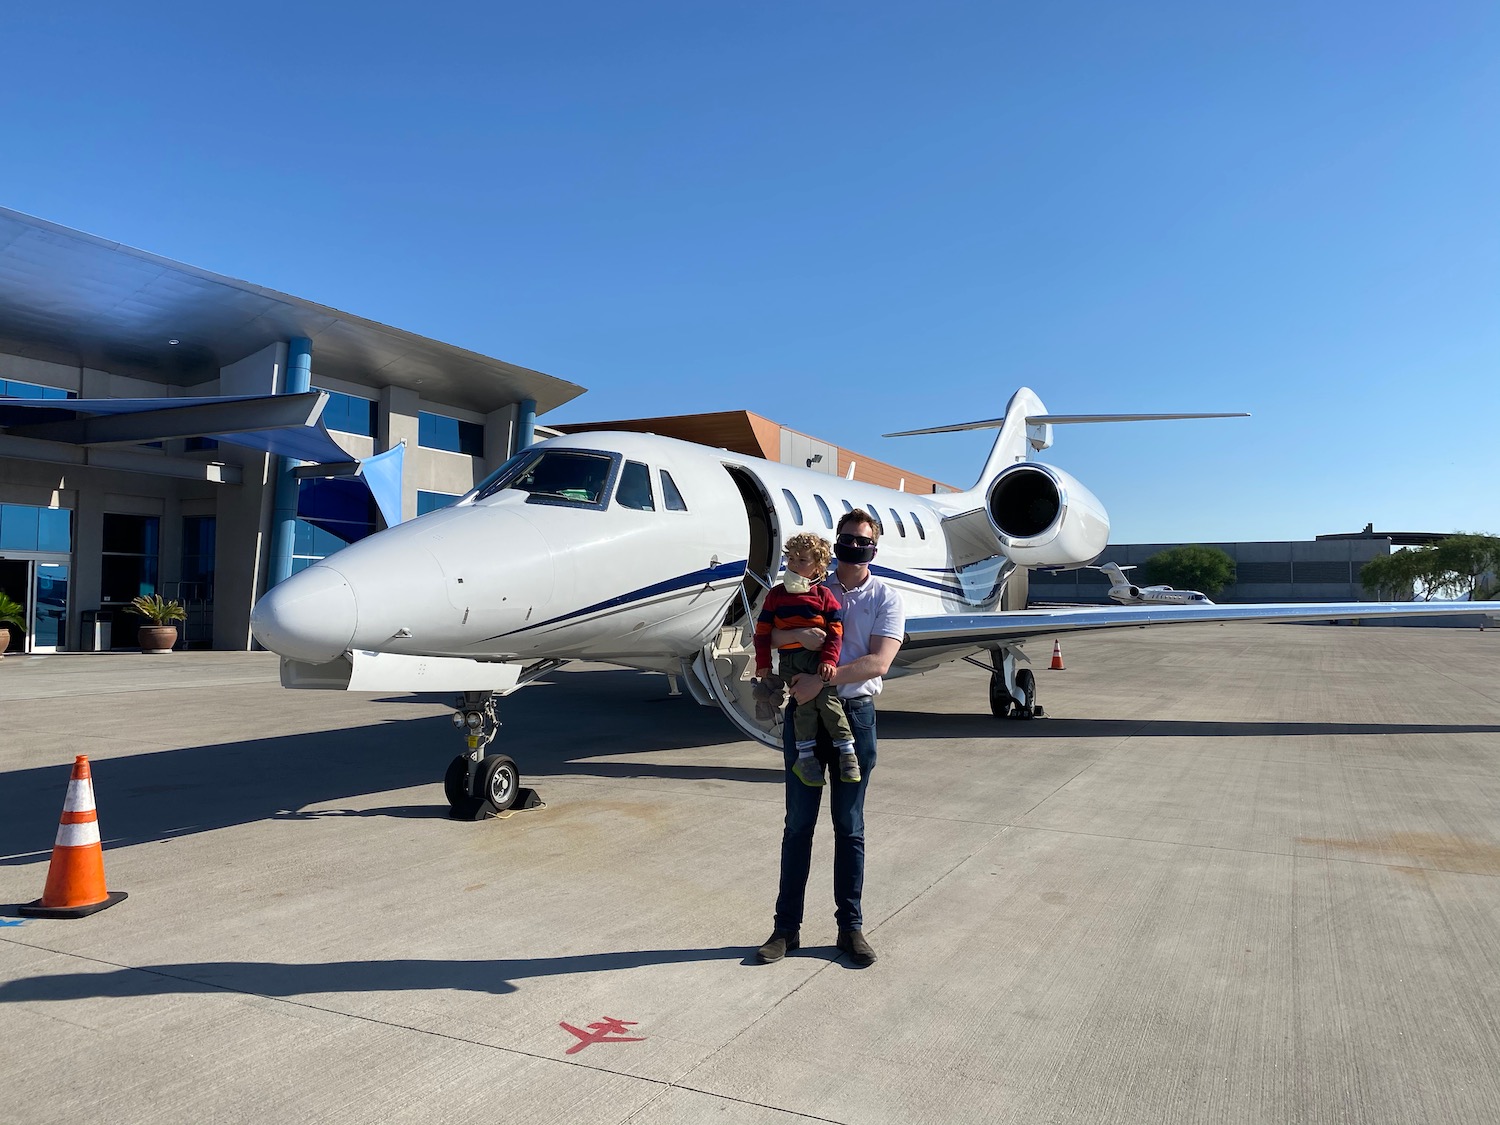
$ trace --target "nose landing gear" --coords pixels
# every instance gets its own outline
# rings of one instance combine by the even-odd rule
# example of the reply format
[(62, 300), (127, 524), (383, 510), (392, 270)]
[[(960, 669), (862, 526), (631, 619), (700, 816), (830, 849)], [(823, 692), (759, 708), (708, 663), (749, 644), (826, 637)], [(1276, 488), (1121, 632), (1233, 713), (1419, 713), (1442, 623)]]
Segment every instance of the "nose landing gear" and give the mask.
[(531, 808), (541, 804), (534, 790), (522, 788), (520, 772), (513, 759), (503, 754), (485, 755), (484, 750), (496, 737), (499, 725), (494, 692), (466, 692), (452, 718), (455, 727), (465, 732), (468, 750), (451, 761), (444, 778), (444, 789), (452, 819), (478, 820), (504, 812), (514, 807)]

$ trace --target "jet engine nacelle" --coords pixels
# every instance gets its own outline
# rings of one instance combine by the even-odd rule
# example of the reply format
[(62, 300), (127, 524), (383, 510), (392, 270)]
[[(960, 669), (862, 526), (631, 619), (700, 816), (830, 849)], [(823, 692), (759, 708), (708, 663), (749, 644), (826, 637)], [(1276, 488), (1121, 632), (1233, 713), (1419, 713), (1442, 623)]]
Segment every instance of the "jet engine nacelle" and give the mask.
[(990, 522), (1007, 556), (1021, 566), (1080, 566), (1097, 557), (1107, 545), (1110, 526), (1108, 515), (1099, 500), (1077, 480), (1054, 466), (1032, 462), (1016, 464), (1000, 472), (988, 490), (985, 507)]

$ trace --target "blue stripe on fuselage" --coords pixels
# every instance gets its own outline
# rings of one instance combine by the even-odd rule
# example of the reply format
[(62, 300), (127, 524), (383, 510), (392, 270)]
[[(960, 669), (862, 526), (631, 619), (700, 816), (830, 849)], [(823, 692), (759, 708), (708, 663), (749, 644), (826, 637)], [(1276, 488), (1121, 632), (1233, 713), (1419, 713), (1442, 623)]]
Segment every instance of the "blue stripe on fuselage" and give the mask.
[(501, 636), (511, 636), (574, 619), (594, 612), (621, 607), (632, 602), (699, 585), (706, 585), (723, 579), (741, 577), (745, 572), (748, 560), (739, 560), (699, 570), (634, 590), (563, 615), (487, 639), (494, 640)]

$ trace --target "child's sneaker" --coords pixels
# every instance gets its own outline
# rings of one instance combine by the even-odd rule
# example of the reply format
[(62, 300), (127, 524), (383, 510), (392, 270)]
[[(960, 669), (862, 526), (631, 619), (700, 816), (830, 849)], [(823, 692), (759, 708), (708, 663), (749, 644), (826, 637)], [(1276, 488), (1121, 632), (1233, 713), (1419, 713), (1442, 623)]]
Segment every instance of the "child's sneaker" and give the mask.
[(793, 774), (805, 784), (811, 787), (823, 787), (825, 783), (822, 763), (814, 756), (799, 756), (792, 768)]
[(852, 751), (840, 753), (839, 760), (839, 777), (841, 782), (857, 783), (863, 779), (856, 754)]

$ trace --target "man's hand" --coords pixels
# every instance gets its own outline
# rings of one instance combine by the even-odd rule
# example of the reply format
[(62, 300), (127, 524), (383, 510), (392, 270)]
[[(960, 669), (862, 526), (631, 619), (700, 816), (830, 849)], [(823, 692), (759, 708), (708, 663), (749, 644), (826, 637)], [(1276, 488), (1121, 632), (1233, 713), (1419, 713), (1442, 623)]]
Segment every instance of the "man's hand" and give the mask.
[(799, 705), (808, 703), (815, 699), (825, 686), (821, 676), (809, 673), (803, 673), (793, 677), (789, 684), (792, 695)]
[(835, 665), (825, 662), (819, 665), (818, 672), (821, 679), (825, 684), (829, 682), (835, 671)]
[(779, 648), (792, 643), (799, 643), (805, 650), (816, 651), (821, 649), (827, 637), (827, 631), (820, 627), (805, 627), (796, 629), (774, 629), (771, 638), (772, 644)]
[(754, 678), (763, 681), (767, 679), (771, 672), (770, 667), (766, 667), (762, 668), (757, 668), (755, 674)]

